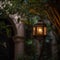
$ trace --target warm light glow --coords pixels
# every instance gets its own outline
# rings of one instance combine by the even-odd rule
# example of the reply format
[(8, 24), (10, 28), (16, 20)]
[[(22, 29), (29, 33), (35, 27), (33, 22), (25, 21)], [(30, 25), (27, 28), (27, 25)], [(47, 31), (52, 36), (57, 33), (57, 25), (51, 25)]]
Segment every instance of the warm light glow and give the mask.
[(37, 33), (38, 35), (42, 35), (43, 34), (43, 30), (42, 27), (37, 27)]
[(47, 30), (45, 26), (44, 28), (44, 35), (48, 34), (47, 33)]
[(33, 29), (33, 35), (35, 35), (35, 26)]
[(43, 23), (45, 22), (39, 21), (38, 20), (38, 24), (37, 22), (33, 27), (33, 36), (36, 37), (45, 37), (47, 34), (47, 28), (45, 24)]
[(42, 32), (42, 29), (40, 29), (37, 31)]

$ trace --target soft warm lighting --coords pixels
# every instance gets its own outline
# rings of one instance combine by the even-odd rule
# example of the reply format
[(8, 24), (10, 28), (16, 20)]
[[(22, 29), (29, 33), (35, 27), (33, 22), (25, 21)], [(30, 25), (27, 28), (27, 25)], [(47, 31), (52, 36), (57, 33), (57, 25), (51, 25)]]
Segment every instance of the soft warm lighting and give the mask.
[(40, 20), (39, 22), (38, 20), (38, 24), (37, 22), (33, 27), (33, 36), (36, 37), (40, 37), (48, 35), (47, 34), (47, 28), (44, 22)]
[(35, 27), (33, 27), (33, 35), (35, 35)]
[(43, 29), (41, 27), (37, 27), (37, 35), (41, 34), (42, 36), (43, 32)]
[(44, 27), (44, 35), (48, 34), (47, 33), (47, 29), (48, 28)]

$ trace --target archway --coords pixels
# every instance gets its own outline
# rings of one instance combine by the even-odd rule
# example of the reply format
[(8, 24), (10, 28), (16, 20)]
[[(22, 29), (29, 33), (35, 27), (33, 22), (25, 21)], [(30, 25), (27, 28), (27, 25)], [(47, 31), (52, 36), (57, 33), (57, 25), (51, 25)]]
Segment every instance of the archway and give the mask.
[(14, 58), (14, 44), (13, 37), (16, 33), (16, 29), (14, 24), (12, 20), (13, 19), (11, 19), (8, 17), (4, 18), (0, 18), (0, 59), (5, 60), (13, 60)]

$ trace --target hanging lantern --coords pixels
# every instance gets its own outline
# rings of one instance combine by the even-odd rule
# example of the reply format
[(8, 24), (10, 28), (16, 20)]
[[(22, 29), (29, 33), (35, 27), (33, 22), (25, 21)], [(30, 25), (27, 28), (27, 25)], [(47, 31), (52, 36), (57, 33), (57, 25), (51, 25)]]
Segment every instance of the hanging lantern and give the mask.
[(35, 37), (39, 37), (46, 36), (47, 32), (47, 28), (45, 23), (41, 20), (39, 20), (38, 23), (36, 23), (33, 27), (33, 36)]

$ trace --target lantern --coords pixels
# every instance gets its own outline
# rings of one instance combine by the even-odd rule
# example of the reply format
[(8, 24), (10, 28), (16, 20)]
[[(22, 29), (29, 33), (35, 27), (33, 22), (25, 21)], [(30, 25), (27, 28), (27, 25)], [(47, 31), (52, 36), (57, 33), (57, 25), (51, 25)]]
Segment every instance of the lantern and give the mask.
[(47, 28), (45, 23), (41, 20), (38, 20), (38, 24), (37, 22), (33, 27), (33, 36), (36, 37), (41, 37), (46, 36), (47, 32)]

